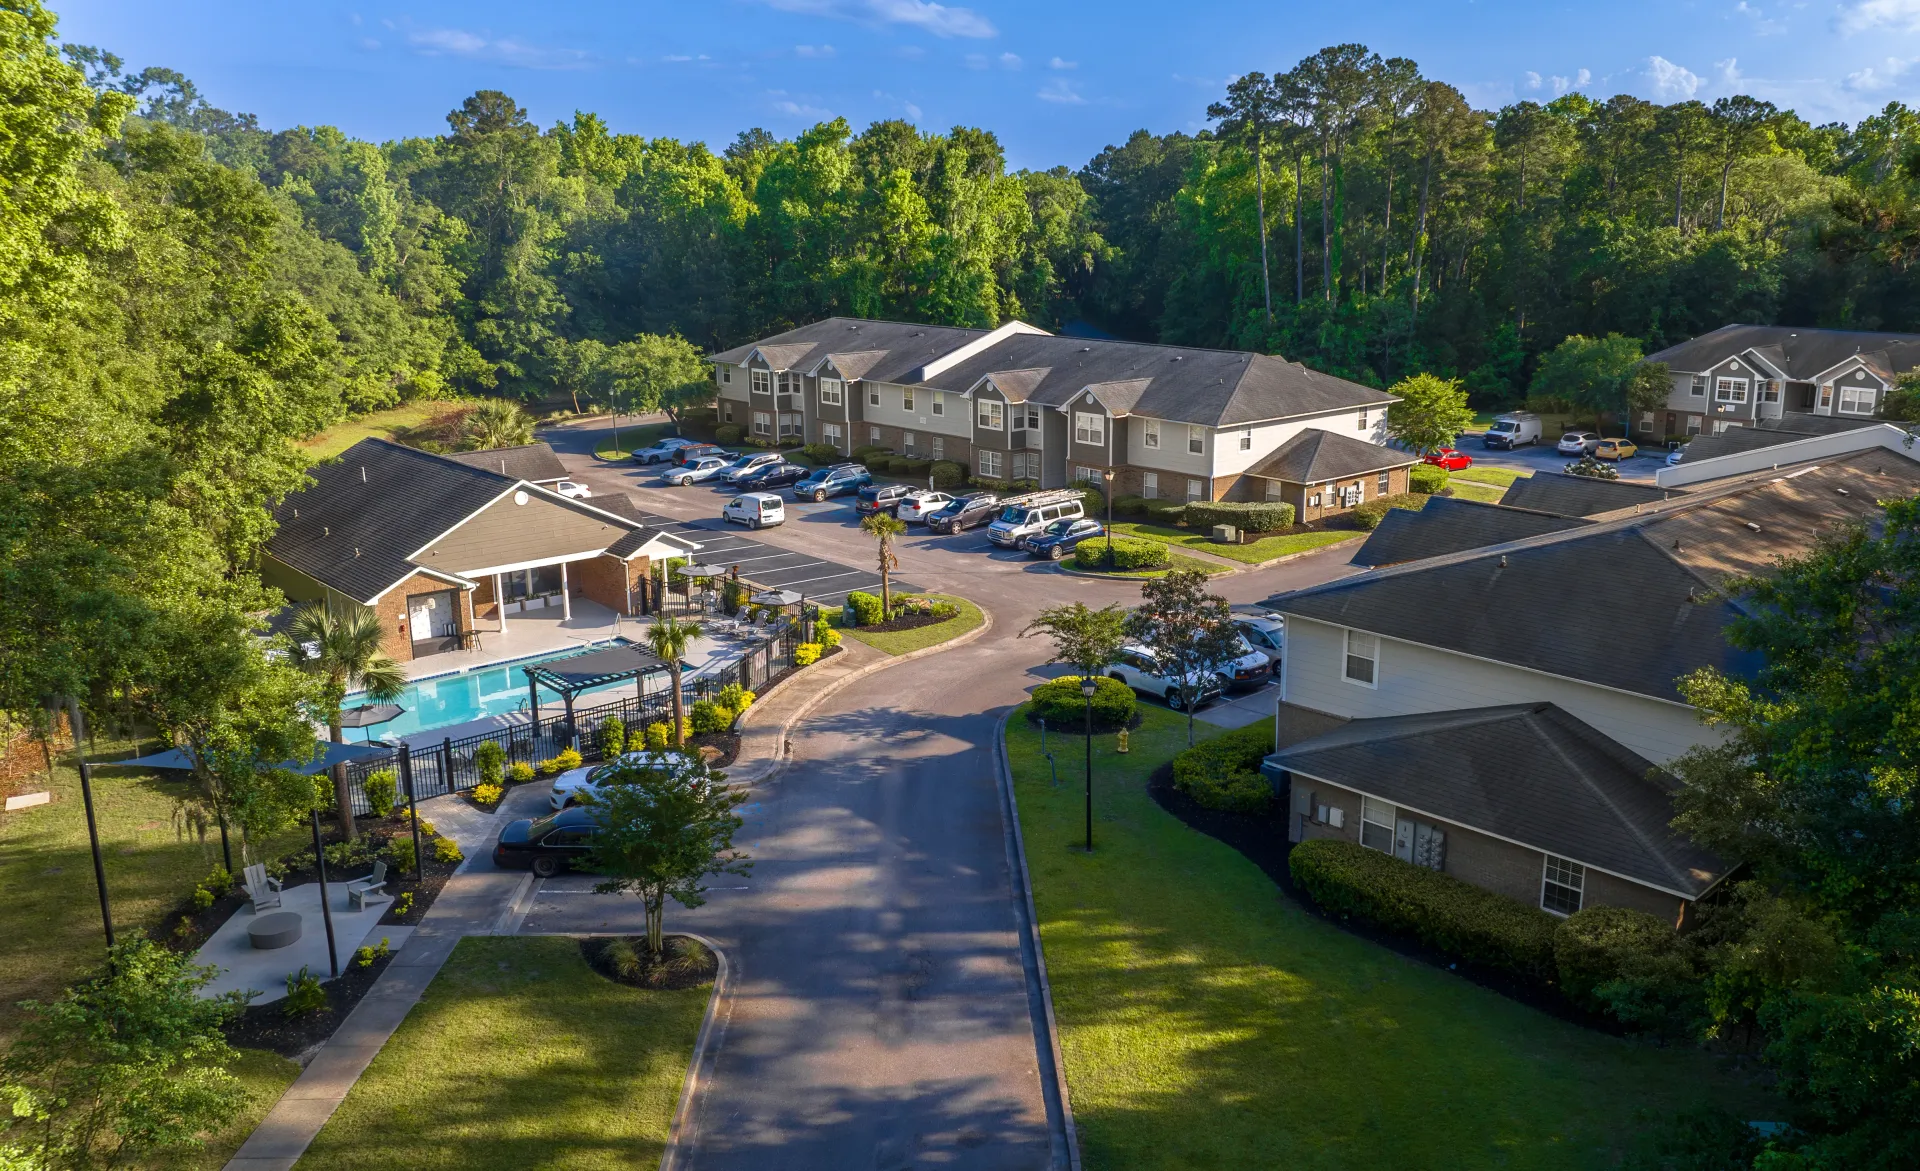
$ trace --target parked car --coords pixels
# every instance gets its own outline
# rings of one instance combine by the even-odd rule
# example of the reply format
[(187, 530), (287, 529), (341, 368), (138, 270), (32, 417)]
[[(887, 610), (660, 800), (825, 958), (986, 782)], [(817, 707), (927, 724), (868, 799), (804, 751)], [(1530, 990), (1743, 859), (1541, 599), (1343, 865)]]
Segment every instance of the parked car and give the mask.
[(1602, 439), (1597, 433), (1592, 431), (1571, 430), (1564, 433), (1558, 442), (1556, 450), (1561, 455), (1581, 455), (1590, 454)]
[(730, 499), (723, 508), (722, 517), (725, 521), (743, 523), (753, 530), (775, 526), (784, 522), (784, 505), (779, 495), (769, 492), (745, 492)]
[(600, 783), (619, 766), (639, 766), (668, 770), (671, 776), (691, 767), (689, 759), (681, 754), (652, 751), (626, 752), (615, 761), (572, 769), (562, 773), (554, 779), (550, 796), (550, 807), (557, 812), (579, 804)]
[(1243, 631), (1236, 656), (1218, 668), (1221, 677), (1226, 686), (1233, 689), (1255, 689), (1266, 685), (1274, 676), (1274, 661), (1259, 649), (1253, 646)]
[(1000, 499), (997, 494), (986, 491), (976, 491), (957, 497), (927, 516), (926, 522), (930, 530), (939, 533), (956, 533), (991, 522), (1000, 510)]
[(1444, 447), (1423, 456), (1423, 462), (1451, 471), (1457, 471), (1471, 466), (1473, 462), (1471, 457), (1451, 447)]
[(694, 483), (717, 478), (723, 475), (728, 465), (725, 459), (709, 456), (671, 469), (664, 473), (663, 478), (668, 485), (688, 486)]
[(749, 475), (760, 468), (784, 461), (780, 453), (765, 451), (744, 453), (735, 457), (729, 465), (724, 477), (727, 484), (738, 485)]
[(1665, 459), (1666, 466), (1675, 466), (1684, 461), (1687, 444), (1675, 442), (1670, 444), (1670, 448)]
[(1199, 706), (1224, 693), (1222, 682), (1217, 674), (1209, 672), (1177, 680), (1164, 673), (1151, 651), (1139, 646), (1129, 646), (1122, 649), (1116, 661), (1109, 665), (1107, 676), (1125, 684), (1135, 691), (1161, 698), (1175, 711), (1183, 710), (1190, 704)]
[(1085, 517), (1057, 520), (1039, 532), (1025, 539), (1022, 545), (1030, 555), (1058, 562), (1066, 554), (1074, 551), (1082, 541), (1103, 536), (1105, 532), (1104, 526), (1096, 519)]
[(683, 465), (703, 458), (718, 458), (724, 461), (730, 461), (734, 454), (719, 446), (712, 444), (695, 444), (677, 449), (671, 457), (671, 462), (677, 465)]
[(562, 480), (554, 485), (554, 490), (564, 497), (575, 499), (584, 499), (592, 497), (592, 493), (586, 485), (568, 480)]
[(795, 500), (808, 499), (818, 502), (831, 497), (855, 491), (872, 482), (872, 475), (862, 464), (844, 463), (817, 470), (793, 486)]
[(1285, 636), (1284, 618), (1278, 615), (1236, 614), (1232, 619), (1252, 648), (1267, 657), (1276, 672), (1284, 654)]
[(883, 512), (892, 513), (913, 490), (909, 484), (869, 484), (859, 488), (854, 506), (856, 513), (865, 516)]
[(901, 521), (927, 523), (931, 514), (941, 509), (955, 498), (950, 493), (929, 489), (916, 489), (900, 500), (894, 513)]
[(1032, 493), (1006, 501), (998, 518), (989, 525), (988, 534), (990, 542), (1005, 547), (1019, 547), (1026, 538), (1037, 533), (1054, 521), (1079, 517), (1084, 514), (1084, 497), (1077, 489), (1063, 489)]
[(697, 446), (696, 441), (679, 437), (673, 437), (660, 440), (649, 447), (632, 452), (630, 459), (644, 465), (671, 460), (675, 452), (686, 447)]
[(1482, 440), (1484, 447), (1496, 449), (1507, 449), (1539, 442), (1543, 436), (1542, 423), (1538, 416), (1530, 412), (1513, 412), (1497, 416), (1484, 434)]
[(812, 469), (782, 460), (775, 463), (763, 464), (741, 480), (738, 486), (750, 490), (762, 490), (790, 486), (807, 477)]
[(1596, 459), (1616, 461), (1632, 458), (1638, 453), (1638, 446), (1626, 438), (1601, 439), (1593, 454)]
[(592, 837), (598, 828), (600, 811), (592, 807), (577, 806), (541, 818), (514, 820), (502, 830), (493, 851), (493, 863), (500, 868), (530, 868), (537, 877), (551, 877), (579, 862), (590, 852)]

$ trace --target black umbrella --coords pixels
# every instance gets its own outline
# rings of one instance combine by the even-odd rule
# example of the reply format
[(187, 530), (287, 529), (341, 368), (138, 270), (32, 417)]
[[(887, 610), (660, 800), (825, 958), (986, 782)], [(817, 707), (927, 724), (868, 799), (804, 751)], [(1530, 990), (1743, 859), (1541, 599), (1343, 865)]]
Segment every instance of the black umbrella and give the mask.
[(342, 728), (366, 728), (390, 722), (405, 713), (405, 709), (395, 704), (387, 703), (376, 703), (363, 705), (342, 711), (340, 721)]

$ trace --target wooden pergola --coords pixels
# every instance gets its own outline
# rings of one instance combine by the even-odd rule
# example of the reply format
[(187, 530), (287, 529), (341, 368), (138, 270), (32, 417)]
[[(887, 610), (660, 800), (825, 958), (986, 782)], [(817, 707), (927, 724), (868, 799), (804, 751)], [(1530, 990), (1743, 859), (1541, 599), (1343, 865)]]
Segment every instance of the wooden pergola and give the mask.
[(566, 724), (574, 725), (574, 699), (580, 693), (611, 684), (668, 672), (666, 662), (645, 649), (635, 645), (623, 645), (525, 667), (529, 685), (533, 735), (537, 738), (540, 733), (540, 702), (538, 692), (542, 686), (560, 695), (566, 710)]

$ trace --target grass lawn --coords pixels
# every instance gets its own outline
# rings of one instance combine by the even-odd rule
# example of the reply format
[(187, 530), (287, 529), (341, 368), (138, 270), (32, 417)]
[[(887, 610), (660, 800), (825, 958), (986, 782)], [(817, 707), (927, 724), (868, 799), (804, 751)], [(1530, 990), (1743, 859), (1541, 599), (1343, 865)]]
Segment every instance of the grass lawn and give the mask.
[(373, 437), (397, 440), (400, 435), (459, 405), (454, 402), (435, 400), (419, 400), (348, 419), (301, 442), (300, 446), (311, 455), (320, 458), (336, 455), (363, 439)]
[(1505, 489), (1479, 483), (1461, 481), (1448, 484), (1455, 498), (1490, 503), (1498, 503), (1505, 494)]
[(846, 635), (890, 655), (899, 655), (944, 643), (980, 626), (984, 621), (984, 615), (976, 605), (964, 598), (943, 594), (922, 595), (934, 600), (953, 602), (961, 612), (947, 620), (914, 629), (892, 632), (864, 631), (841, 625), (840, 611), (829, 611), (829, 621)]
[(153, 1157), (135, 1165), (143, 1171), (219, 1171), (300, 1073), (300, 1067), (294, 1062), (271, 1052), (239, 1049), (239, 1059), (229, 1070), (242, 1082), (247, 1094), (246, 1104), (230, 1125), (222, 1132), (209, 1136), (203, 1148)]
[[(0, 964), (0, 1051), (12, 1039), (22, 1017), (14, 1002), (25, 999), (47, 1000), (104, 960), (104, 943), (77, 771), (56, 764), (51, 788), (53, 803), (0, 816)], [(109, 893), (117, 931), (122, 937), (150, 929), (221, 862), (217, 830), (205, 842), (177, 835), (172, 819), (182, 784), (161, 782), (152, 776), (101, 768), (95, 772), (94, 793)], [(266, 844), (265, 852), (272, 857), (298, 846), (303, 836), (296, 831)], [(236, 839), (233, 852), (238, 866), (241, 853)]]
[(619, 428), (617, 445), (611, 432), (595, 446), (595, 454), (603, 458), (614, 459), (625, 459), (633, 452), (650, 446), (668, 433), (672, 426), (667, 421), (643, 424), (623, 425)]
[(1188, 547), (1246, 564), (1259, 564), (1272, 559), (1364, 537), (1365, 533), (1354, 531), (1315, 531), (1266, 537), (1241, 545), (1214, 544), (1209, 534), (1177, 527), (1135, 522), (1116, 522), (1113, 528), (1116, 534), (1135, 536)]
[(1170, 553), (1170, 564), (1163, 568), (1130, 572), (1111, 572), (1088, 565), (1082, 565), (1077, 555), (1066, 562), (1070, 567), (1080, 571), (1113, 578), (1136, 579), (1160, 578), (1177, 569), (1195, 570), (1211, 576), (1232, 572), (1231, 567), (1216, 562), (1190, 556), (1176, 551)]
[(1519, 478), (1530, 477), (1533, 473), (1523, 470), (1487, 465), (1476, 465), (1449, 474), (1449, 484), (1456, 484), (1460, 481), (1489, 485), (1503, 489)]
[(619, 985), (596, 974), (580, 955), (578, 940), (555, 937), (467, 937), (463, 941), (299, 1162), (300, 1171), (359, 1171), (374, 1167), (519, 1171), (524, 1168), (619, 1169), (654, 1166), (659, 1160), (711, 989), (656, 991)]
[[(1580, 1029), (1349, 935), (1304, 913), (1236, 851), (1186, 827), (1152, 803), (1143, 786), (1153, 767), (1185, 744), (1185, 717), (1145, 705), (1128, 756), (1117, 756), (1111, 735), (1095, 739), (1096, 855), (1079, 853), (1083, 802), (1076, 746), (1052, 744), (1075, 764), (1052, 786), (1036, 732), (1017, 714), (1009, 723), (1008, 746), (1073, 1109), (1090, 1171), (1206, 1168), (1611, 1168), (1651, 1111), (1662, 1115), (1709, 1098), (1762, 1119), (1779, 1113), (1701, 1053), (1663, 1049)], [(1201, 739), (1220, 730), (1197, 723)]]

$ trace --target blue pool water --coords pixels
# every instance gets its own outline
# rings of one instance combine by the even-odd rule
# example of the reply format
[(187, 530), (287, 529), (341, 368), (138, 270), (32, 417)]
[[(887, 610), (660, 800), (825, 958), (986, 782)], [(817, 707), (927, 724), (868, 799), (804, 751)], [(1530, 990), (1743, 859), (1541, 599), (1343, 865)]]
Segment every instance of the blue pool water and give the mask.
[[(503, 662), (462, 672), (412, 681), (395, 702), (406, 711), (391, 723), (348, 733), (348, 739), (404, 737), (417, 732), (480, 720), (488, 717), (525, 709), (529, 699), (527, 680), (522, 668), (630, 642), (625, 639), (615, 639), (577, 648)], [(631, 692), (636, 685), (631, 679), (581, 693), (585, 695), (620, 689)], [(345, 698), (347, 708), (367, 702), (365, 695), (356, 693)], [(560, 696), (542, 687), (541, 702), (558, 702)]]

